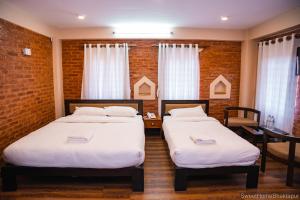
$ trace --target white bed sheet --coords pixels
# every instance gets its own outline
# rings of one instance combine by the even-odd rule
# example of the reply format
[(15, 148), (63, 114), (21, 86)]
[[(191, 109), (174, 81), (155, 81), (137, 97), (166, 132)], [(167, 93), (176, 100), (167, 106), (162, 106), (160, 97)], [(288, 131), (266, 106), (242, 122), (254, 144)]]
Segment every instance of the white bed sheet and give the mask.
[[(4, 151), (4, 158), (6, 162), (16, 165), (22, 166), (45, 167), (64, 167), (95, 168), (102, 169), (109, 168), (119, 168), (137, 166), (143, 163), (145, 154), (144, 149), (145, 138), (144, 133), (144, 124), (141, 116), (133, 117), (80, 116), (73, 115), (61, 118), (29, 134), (10, 145)], [(85, 134), (93, 132), (93, 138), (87, 143), (67, 143), (67, 137), (72, 133)]]
[[(175, 118), (167, 115), (164, 119), (163, 126), (164, 134), (170, 150), (170, 155), (173, 161), (178, 167), (195, 168), (208, 168), (226, 166), (245, 166), (253, 164), (258, 158), (260, 153), (259, 149), (230, 130), (222, 125), (220, 122), (213, 118), (209, 117), (189, 117)], [(191, 135), (199, 138), (204, 137), (216, 140), (216, 144), (208, 144), (196, 145), (190, 138)]]

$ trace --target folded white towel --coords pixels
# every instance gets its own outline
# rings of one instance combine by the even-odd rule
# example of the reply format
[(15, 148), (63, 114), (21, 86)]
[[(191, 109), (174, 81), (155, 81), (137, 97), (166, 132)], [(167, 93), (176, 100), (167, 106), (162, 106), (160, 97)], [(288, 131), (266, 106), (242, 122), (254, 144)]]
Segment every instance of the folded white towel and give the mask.
[(213, 139), (199, 138), (198, 138), (194, 136), (190, 136), (190, 139), (196, 144), (215, 144), (216, 142), (217, 141)]
[(92, 138), (93, 137), (93, 133), (79, 134), (74, 134), (73, 132), (71, 136), (70, 134), (67, 138), (67, 143), (85, 143), (89, 142)]

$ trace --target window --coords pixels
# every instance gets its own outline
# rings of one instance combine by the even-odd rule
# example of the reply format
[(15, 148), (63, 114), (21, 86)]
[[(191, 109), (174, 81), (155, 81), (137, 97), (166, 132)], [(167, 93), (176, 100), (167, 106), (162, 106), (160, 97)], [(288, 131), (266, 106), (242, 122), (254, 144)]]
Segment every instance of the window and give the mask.
[(129, 73), (128, 50), (128, 46), (125, 42), (125, 44), (118, 44), (112, 45), (108, 44), (104, 45), (98, 44), (96, 46), (92, 46), (92, 44), (84, 44), (84, 67), (82, 85), (82, 91), (81, 95), (82, 99), (130, 99), (130, 84)]
[(197, 43), (193, 48), (192, 44), (187, 45), (187, 46), (183, 44), (179, 45), (173, 44), (172, 45), (166, 44), (159, 44), (158, 72), (159, 99), (166, 99), (164, 100), (173, 99), (199, 99), (199, 52)]
[(293, 127), (296, 91), (296, 81), (295, 70), (296, 58), (295, 37), (293, 34), (292, 39), (288, 40), (285, 36), (281, 42), (277, 38), (274, 43), (270, 42), (260, 42), (259, 47), (257, 79), (256, 108), (261, 111), (261, 122), (263, 125), (269, 115), (274, 116), (275, 120), (275, 127), (279, 128), (287, 132), (292, 132)]

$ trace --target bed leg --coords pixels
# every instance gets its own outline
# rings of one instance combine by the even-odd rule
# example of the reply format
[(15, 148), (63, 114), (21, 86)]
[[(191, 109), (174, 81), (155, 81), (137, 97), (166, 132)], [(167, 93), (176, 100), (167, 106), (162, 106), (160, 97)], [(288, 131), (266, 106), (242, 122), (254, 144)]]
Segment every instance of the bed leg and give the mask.
[(160, 133), (161, 139), (163, 139), (164, 141), (165, 138), (163, 129), (161, 127)]
[(258, 184), (259, 171), (259, 167), (255, 165), (250, 167), (247, 173), (247, 177), (246, 188), (257, 188)]
[(177, 168), (176, 166), (175, 171), (175, 179), (174, 183), (175, 191), (185, 191), (187, 188), (187, 178), (186, 169), (182, 168)]
[(2, 187), (2, 191), (15, 191), (17, 190), (17, 186), (16, 175), (11, 167), (6, 167), (6, 166), (1, 168)]
[(139, 166), (135, 168), (132, 176), (132, 187), (133, 191), (140, 192), (144, 191), (144, 170), (143, 166)]

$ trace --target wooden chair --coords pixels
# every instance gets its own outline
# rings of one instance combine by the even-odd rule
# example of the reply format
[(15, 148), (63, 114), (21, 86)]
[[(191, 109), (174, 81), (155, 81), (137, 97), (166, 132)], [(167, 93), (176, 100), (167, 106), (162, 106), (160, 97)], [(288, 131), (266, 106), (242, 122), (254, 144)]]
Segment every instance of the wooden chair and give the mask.
[[(224, 110), (224, 125), (229, 128), (234, 129), (238, 129), (242, 126), (246, 126), (256, 128), (259, 126), (260, 116), (261, 112), (255, 109), (243, 107), (239, 107), (235, 106), (236, 107), (225, 107)], [(229, 116), (229, 112), (233, 112), (234, 111), (238, 112), (239, 111), (243, 111), (243, 117), (231, 117)], [(253, 114), (253, 118), (249, 118), (249, 112)], [(256, 118), (255, 120), (255, 116), (256, 114)]]
[[(285, 164), (288, 166), (287, 171), (286, 185), (288, 186), (292, 186), (293, 185), (293, 181), (294, 167), (300, 167), (300, 144), (296, 143), (300, 143), (300, 137), (295, 136), (291, 134), (286, 135), (273, 131), (266, 129), (264, 131), (264, 140), (262, 153), (261, 168), (260, 168), (262, 172), (265, 172), (266, 164), (266, 157), (267, 155), (273, 159)], [(269, 143), (270, 139), (274, 139), (274, 138), (282, 141), (284, 142)]]

